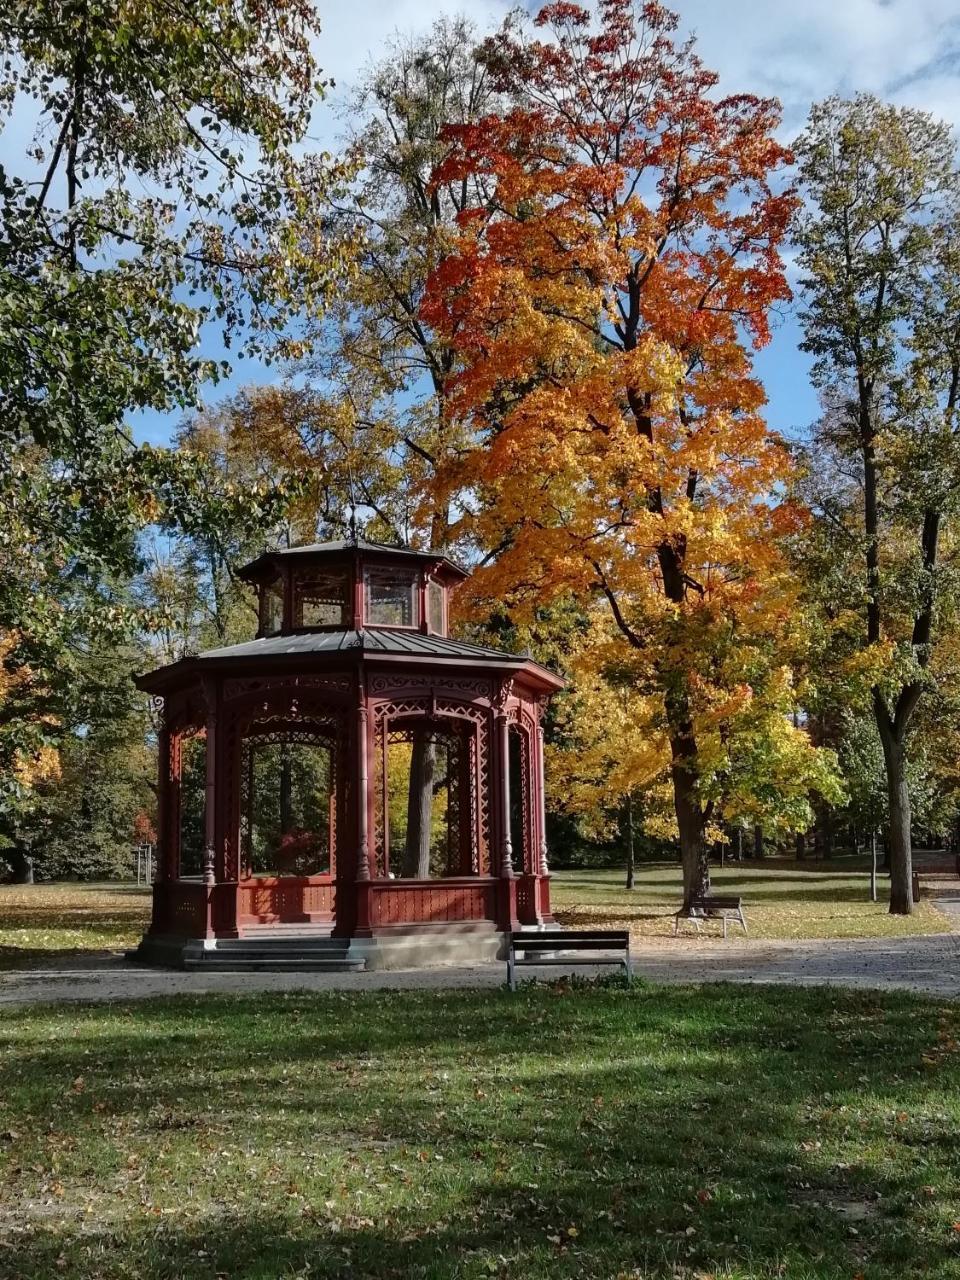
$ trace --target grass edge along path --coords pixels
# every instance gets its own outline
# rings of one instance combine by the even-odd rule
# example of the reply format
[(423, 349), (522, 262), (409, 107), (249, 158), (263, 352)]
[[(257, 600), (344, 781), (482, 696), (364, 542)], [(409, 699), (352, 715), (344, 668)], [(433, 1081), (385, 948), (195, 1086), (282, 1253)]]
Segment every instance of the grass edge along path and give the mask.
[(39, 1277), (271, 1280), (283, 1276), (638, 1279), (831, 1280), (960, 1276), (960, 1005), (902, 995), (780, 988), (656, 988), (613, 981), (525, 987), (516, 995), (464, 991), (183, 998), (106, 1006), (45, 1006), (5, 1013), (0, 1023), (0, 1276)]

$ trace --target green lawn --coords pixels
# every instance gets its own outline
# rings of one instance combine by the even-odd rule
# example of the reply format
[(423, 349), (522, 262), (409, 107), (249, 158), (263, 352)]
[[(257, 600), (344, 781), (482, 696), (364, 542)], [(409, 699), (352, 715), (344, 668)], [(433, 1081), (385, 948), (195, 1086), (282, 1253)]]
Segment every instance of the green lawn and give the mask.
[[(715, 890), (743, 896), (750, 937), (764, 939), (876, 937), (947, 931), (949, 925), (928, 899), (921, 900), (910, 917), (890, 916), (887, 904), (889, 889), (885, 876), (878, 879), (878, 903), (870, 903), (868, 876), (861, 860), (852, 859), (819, 866), (776, 859), (711, 869)], [(680, 867), (675, 863), (644, 864), (638, 869), (636, 889), (627, 892), (622, 870), (555, 871), (551, 887), (552, 906), (559, 921), (570, 927), (607, 926), (629, 927), (636, 937), (663, 937), (673, 933), (674, 914), (682, 898)], [(707, 924), (703, 936), (719, 934), (719, 925)], [(743, 937), (736, 924), (729, 932), (732, 938)], [(684, 932), (693, 935), (692, 926), (684, 926)]]
[(75, 960), (93, 952), (125, 949), (136, 945), (148, 924), (150, 916), (150, 888), (119, 884), (55, 883), (29, 886), (0, 885), (0, 970)]
[(960, 1276), (960, 1007), (901, 996), (786, 988), (627, 988), (612, 982), (496, 993), (379, 993), (196, 998), (79, 1008), (37, 1007), (0, 1016), (0, 1275), (19, 1278), (273, 1280), (279, 1277), (547, 1277), (834, 1280)]

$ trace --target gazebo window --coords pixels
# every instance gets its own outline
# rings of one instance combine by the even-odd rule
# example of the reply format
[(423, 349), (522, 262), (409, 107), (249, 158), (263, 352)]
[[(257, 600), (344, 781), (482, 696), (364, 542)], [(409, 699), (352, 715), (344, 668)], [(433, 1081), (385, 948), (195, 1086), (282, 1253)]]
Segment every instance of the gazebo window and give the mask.
[(365, 620), (367, 624), (394, 627), (412, 627), (417, 625), (417, 592), (415, 575), (401, 571), (385, 569), (368, 569), (365, 576)]
[(429, 631), (439, 634), (444, 634), (444, 591), (440, 584), (433, 579), (429, 579), (426, 588), (426, 601), (427, 623)]
[(347, 573), (333, 572), (300, 577), (295, 580), (295, 625), (300, 627), (347, 626), (349, 621), (348, 599), (349, 595), (349, 581)]
[(260, 606), (259, 629), (261, 635), (270, 635), (278, 632), (282, 629), (283, 609), (283, 601), (282, 588), (278, 579), (263, 585), (260, 590)]

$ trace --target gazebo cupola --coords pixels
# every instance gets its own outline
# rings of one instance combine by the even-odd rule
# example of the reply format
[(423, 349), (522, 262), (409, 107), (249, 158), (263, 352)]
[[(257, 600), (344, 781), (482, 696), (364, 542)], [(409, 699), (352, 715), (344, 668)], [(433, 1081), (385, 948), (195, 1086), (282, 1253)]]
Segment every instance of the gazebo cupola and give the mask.
[(435, 960), (477, 959), (501, 951), (506, 930), (550, 921), (543, 791), (543, 712), (562, 680), (532, 660), (449, 637), (449, 596), (468, 574), (444, 555), (350, 539), (267, 552), (238, 572), (257, 592), (257, 638), (195, 655), (138, 678), (159, 712), (159, 850), (152, 925), (139, 951), (146, 958), (191, 966), (245, 964), (281, 938), (308, 957), (322, 945), (324, 964), (385, 967)]
[(239, 576), (257, 587), (259, 627), (258, 636), (286, 635), (304, 631), (362, 629), (370, 627), (410, 630), (442, 636), (447, 634), (448, 592), (468, 574), (447, 558), (405, 549), (395, 549), (359, 540), (308, 545), (264, 554), (241, 570)]

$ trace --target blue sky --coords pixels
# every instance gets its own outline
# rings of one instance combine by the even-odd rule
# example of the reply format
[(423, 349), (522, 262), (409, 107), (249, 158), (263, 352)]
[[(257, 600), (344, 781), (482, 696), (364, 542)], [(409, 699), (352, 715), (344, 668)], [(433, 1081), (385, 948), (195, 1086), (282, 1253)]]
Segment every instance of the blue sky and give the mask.
[[(776, 95), (784, 103), (784, 138), (792, 139), (802, 126), (810, 102), (834, 92), (846, 94), (863, 88), (895, 101), (926, 109), (960, 127), (960, 0), (686, 0), (672, 0), (684, 31), (697, 34), (699, 52), (706, 65), (719, 73), (721, 90)], [(425, 31), (439, 15), (466, 12), (481, 30), (493, 26), (517, 3), (512, 0), (375, 0), (318, 0), (323, 30), (316, 49), (324, 73), (338, 84), (329, 108), (321, 107), (315, 118), (316, 144), (334, 149), (339, 125), (334, 107), (366, 64), (382, 55), (386, 42), (396, 33)], [(768, 392), (770, 425), (792, 436), (804, 429), (817, 414), (817, 401), (809, 385), (807, 360), (798, 350), (799, 330), (791, 307), (777, 318), (773, 343), (757, 356), (757, 368)], [(239, 364), (230, 380), (208, 390), (209, 403), (248, 383), (276, 381), (281, 372), (248, 362)], [(177, 415), (144, 414), (132, 424), (139, 438), (164, 443), (177, 422)], [(21, 131), (12, 131), (4, 141), (8, 145)], [(223, 353), (213, 345), (207, 354), (219, 357)]]

